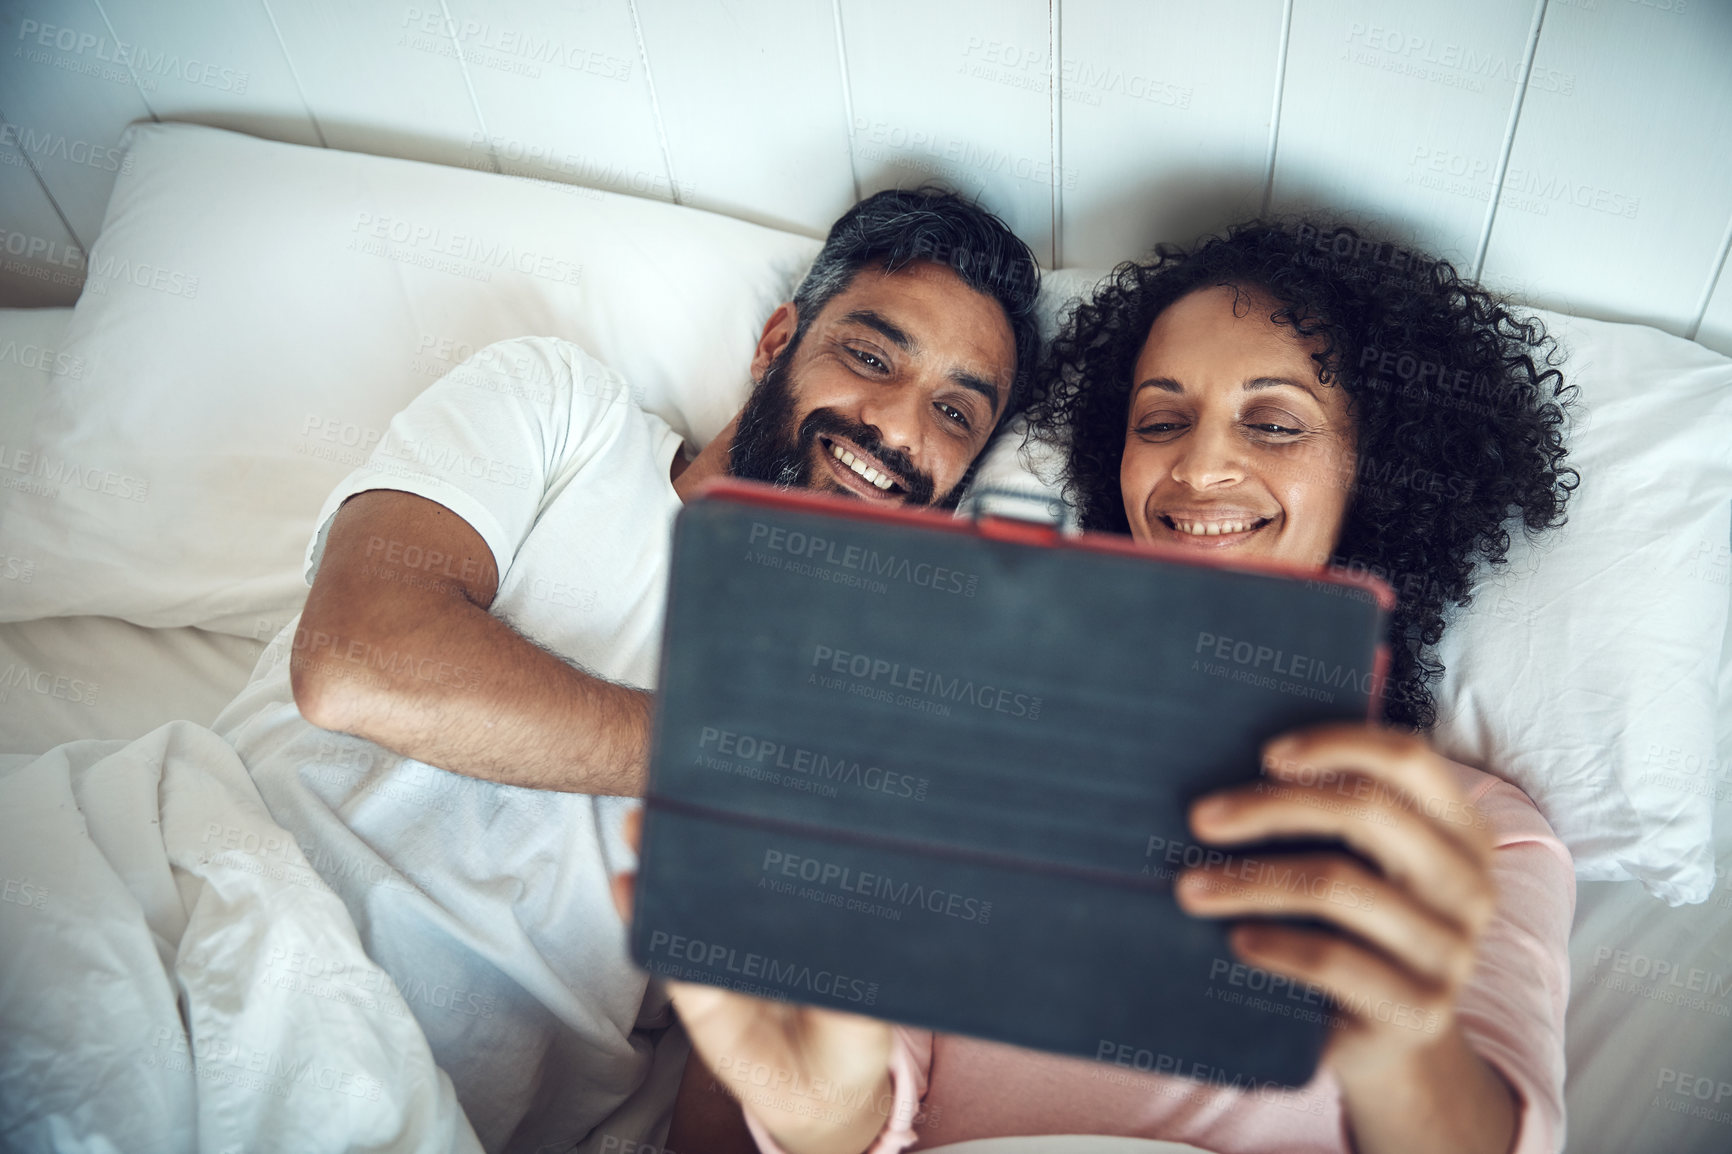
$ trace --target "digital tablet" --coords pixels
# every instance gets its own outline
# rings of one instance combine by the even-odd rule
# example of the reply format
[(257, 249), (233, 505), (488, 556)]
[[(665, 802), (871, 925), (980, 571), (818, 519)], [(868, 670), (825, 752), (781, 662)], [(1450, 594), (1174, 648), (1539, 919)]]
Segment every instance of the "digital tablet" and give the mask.
[[(1260, 745), (1277, 734), (1319, 722), (1375, 719), (1387, 657), (1382, 638), (1393, 597), (1383, 584), (1246, 563), (1216, 564), (1102, 535), (1069, 536), (1026, 522), (875, 509), (863, 503), (725, 481), (683, 508), (676, 527), (631, 947), (636, 963), (655, 974), (1150, 1071), (1236, 1085), (1303, 1085), (1314, 1073), (1332, 1010), (1320, 992), (1242, 965), (1227, 948), (1227, 924), (1184, 915), (1171, 894), (1178, 872), (1222, 855), (1191, 840), (1185, 814), (1194, 797), (1260, 776)], [(1248, 868), (1280, 870), (1279, 854), (1259, 852)]]

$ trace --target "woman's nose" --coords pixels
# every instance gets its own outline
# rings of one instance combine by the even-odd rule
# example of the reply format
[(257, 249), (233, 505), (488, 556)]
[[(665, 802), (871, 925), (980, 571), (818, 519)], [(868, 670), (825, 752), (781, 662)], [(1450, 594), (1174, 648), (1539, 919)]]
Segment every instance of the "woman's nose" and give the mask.
[(1244, 478), (1245, 469), (1238, 442), (1230, 429), (1199, 426), (1181, 441), (1179, 454), (1173, 465), (1172, 475), (1175, 480), (1197, 490), (1236, 483)]

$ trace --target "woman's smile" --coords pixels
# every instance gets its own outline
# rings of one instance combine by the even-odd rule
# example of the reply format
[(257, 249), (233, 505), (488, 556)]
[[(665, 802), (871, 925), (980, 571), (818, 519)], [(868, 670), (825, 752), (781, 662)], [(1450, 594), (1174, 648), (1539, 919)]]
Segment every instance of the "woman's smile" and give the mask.
[(1201, 548), (1229, 548), (1246, 542), (1258, 533), (1274, 524), (1279, 514), (1268, 516), (1248, 511), (1223, 507), (1218, 509), (1179, 509), (1157, 512), (1150, 518), (1151, 540)]

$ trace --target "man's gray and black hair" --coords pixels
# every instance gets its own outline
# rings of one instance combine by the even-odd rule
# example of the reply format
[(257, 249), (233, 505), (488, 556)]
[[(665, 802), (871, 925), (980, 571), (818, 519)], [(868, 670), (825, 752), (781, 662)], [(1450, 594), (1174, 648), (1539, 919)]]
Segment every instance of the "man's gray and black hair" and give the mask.
[(1031, 250), (994, 214), (942, 188), (928, 186), (912, 190), (887, 190), (862, 200), (835, 222), (820, 253), (793, 296), (798, 315), (795, 345), (825, 305), (849, 286), (860, 269), (870, 267), (891, 273), (919, 261), (934, 261), (953, 269), (969, 286), (999, 302), (1015, 337), (1017, 361), (1011, 392), (1000, 421), (1011, 418), (1026, 405), (1038, 344), (1034, 307), (1039, 287), (1039, 269)]

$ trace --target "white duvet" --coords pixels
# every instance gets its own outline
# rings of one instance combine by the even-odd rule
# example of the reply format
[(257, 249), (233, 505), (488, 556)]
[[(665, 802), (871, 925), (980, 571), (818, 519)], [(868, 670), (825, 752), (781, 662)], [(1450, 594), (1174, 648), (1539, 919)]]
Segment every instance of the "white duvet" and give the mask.
[(268, 813), (233, 747), (199, 725), (175, 721), (133, 742), (86, 741), (0, 762), (0, 1142), (6, 1150), (231, 1152), (348, 1150), (469, 1151), (481, 1148), (398, 990), (362, 950), (347, 911)]

